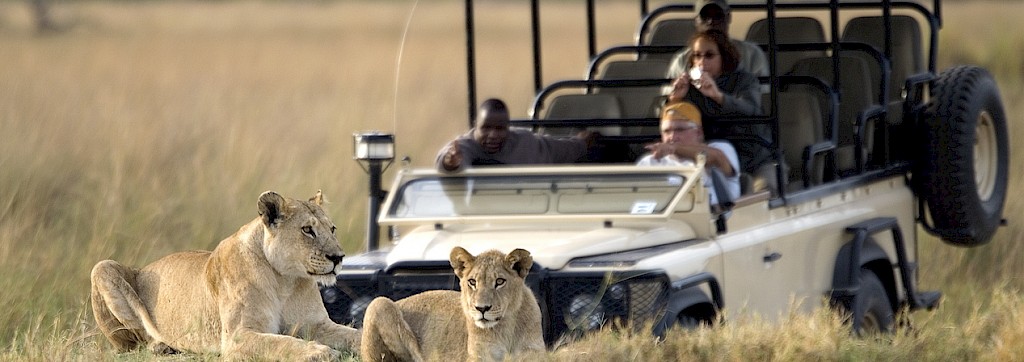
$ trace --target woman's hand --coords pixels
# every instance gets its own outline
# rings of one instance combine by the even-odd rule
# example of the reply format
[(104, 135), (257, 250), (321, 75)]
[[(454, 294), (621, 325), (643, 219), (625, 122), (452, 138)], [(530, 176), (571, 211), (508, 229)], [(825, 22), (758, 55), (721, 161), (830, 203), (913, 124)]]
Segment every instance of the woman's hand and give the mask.
[(667, 98), (671, 101), (681, 101), (686, 95), (690, 86), (690, 82), (691, 80), (687, 72), (683, 72), (681, 76), (675, 79), (672, 84), (672, 90)]
[(719, 89), (715, 80), (709, 72), (704, 72), (699, 81), (700, 85), (698, 89), (701, 94), (713, 100), (720, 105), (724, 102), (724, 96), (720, 89)]

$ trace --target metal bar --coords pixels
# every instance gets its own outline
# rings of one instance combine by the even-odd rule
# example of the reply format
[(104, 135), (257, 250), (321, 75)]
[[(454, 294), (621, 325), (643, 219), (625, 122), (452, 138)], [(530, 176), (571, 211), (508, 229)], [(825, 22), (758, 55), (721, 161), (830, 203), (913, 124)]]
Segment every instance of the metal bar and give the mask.
[(541, 45), (540, 24), (540, 19), (539, 0), (531, 0), (531, 25), (533, 48), (534, 76), (534, 92), (539, 91), (542, 87)]
[(474, 127), (476, 108), (476, 83), (475, 60), (474, 15), (473, 6), (473, 0), (466, 0), (465, 5), (466, 48), (467, 66), (467, 78), (468, 108), (468, 120), (469, 128)]
[(382, 166), (382, 161), (378, 160), (368, 160), (369, 186), (368, 215), (367, 242), (367, 251), (373, 251), (378, 249), (379, 243), (379, 232), (380, 228), (377, 218), (379, 214), (381, 203), (381, 182), (383, 169)]
[[(840, 35), (839, 30), (839, 0), (830, 0), (830, 4), (829, 8), (830, 14), (831, 40), (833, 46), (832, 50), (833, 76), (833, 81), (832, 85), (835, 91), (838, 93), (840, 102), (842, 101), (842, 90), (840, 82), (840, 63), (841, 47), (839, 43), (839, 39)], [(834, 123), (833, 128), (837, 127)]]
[(778, 121), (779, 113), (779, 99), (778, 92), (779, 86), (777, 57), (778, 47), (776, 27), (777, 23), (776, 4), (776, 0), (768, 0), (767, 5), (767, 17), (769, 33), (768, 46), (769, 44), (769, 61), (770, 71), (769, 75), (770, 93), (770, 115), (775, 121), (769, 123), (771, 129), (774, 146), (772, 148), (773, 158), (776, 162), (775, 166), (776, 170), (776, 184), (780, 187), (776, 190), (778, 197), (785, 197), (786, 189), (784, 186), (788, 177), (783, 171), (783, 162), (778, 162), (784, 159), (782, 152), (782, 142), (778, 141), (781, 137)]
[(596, 25), (594, 0), (586, 0), (586, 11), (588, 39), (588, 58), (586, 59), (591, 59), (597, 52), (596, 47), (596, 34), (595, 27)]
[(887, 59), (892, 59), (892, 27), (891, 20), (892, 16), (891, 5), (891, 0), (883, 0), (882, 3), (883, 7), (884, 39), (884, 53)]

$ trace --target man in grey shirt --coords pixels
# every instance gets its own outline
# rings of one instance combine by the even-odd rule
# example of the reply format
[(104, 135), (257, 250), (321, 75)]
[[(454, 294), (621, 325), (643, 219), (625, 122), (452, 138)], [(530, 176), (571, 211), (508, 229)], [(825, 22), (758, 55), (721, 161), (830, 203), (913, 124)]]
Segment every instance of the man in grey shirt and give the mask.
[(480, 105), (474, 128), (449, 143), (439, 151), (436, 160), (437, 170), (452, 172), (479, 165), (518, 164), (542, 164), (571, 163), (583, 159), (594, 136), (591, 132), (583, 132), (573, 138), (563, 139), (539, 135), (526, 130), (510, 130), (510, 114), (504, 102), (497, 99), (488, 99)]
[[(731, 13), (730, 8), (726, 0), (696, 0), (694, 8), (698, 15), (695, 22), (696, 30), (700, 32), (710, 29), (716, 29), (728, 35), (731, 21)], [(757, 76), (769, 76), (769, 66), (766, 55), (758, 45), (738, 39), (732, 39), (732, 43), (740, 53), (740, 62), (738, 68)], [(685, 68), (690, 49), (685, 49), (674, 54), (667, 76), (673, 79), (679, 78), (685, 72), (689, 70)]]

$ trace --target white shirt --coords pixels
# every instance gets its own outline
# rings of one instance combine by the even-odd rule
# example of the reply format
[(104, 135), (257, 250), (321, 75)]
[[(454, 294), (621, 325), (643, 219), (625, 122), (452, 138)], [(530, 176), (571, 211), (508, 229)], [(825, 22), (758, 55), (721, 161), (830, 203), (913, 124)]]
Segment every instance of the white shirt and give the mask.
[[(733, 146), (728, 141), (711, 141), (706, 146), (720, 150), (725, 154), (730, 164), (734, 171), (732, 176), (725, 176), (725, 186), (731, 199), (735, 199), (740, 196), (739, 165), (738, 156)], [(680, 159), (673, 155), (669, 155), (659, 159), (655, 159), (651, 153), (641, 158), (637, 163), (638, 166), (693, 166), (695, 161), (687, 159)], [(709, 189), (710, 204), (714, 205), (718, 204), (718, 199), (714, 187), (712, 187), (711, 179), (707, 174), (705, 169), (704, 177), (702, 177), (703, 186)]]

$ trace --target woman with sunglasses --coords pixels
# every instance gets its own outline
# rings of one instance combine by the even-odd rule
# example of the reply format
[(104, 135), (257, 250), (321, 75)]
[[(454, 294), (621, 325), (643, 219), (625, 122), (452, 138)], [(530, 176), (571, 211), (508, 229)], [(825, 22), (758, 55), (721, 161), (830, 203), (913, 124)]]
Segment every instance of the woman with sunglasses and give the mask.
[(674, 80), (666, 98), (669, 102), (686, 100), (697, 105), (705, 116), (730, 116), (757, 115), (761, 114), (760, 99), (760, 87), (757, 79), (753, 74), (737, 68), (739, 61), (737, 51), (725, 34), (716, 29), (695, 33), (689, 44), (690, 53), (685, 63), (687, 70)]
[(765, 124), (756, 124), (733, 120), (726, 122), (716, 122), (719, 117), (755, 116), (762, 114), (760, 85), (756, 76), (738, 68), (739, 58), (737, 50), (725, 33), (715, 29), (709, 29), (695, 34), (689, 44), (689, 54), (685, 64), (687, 70), (674, 80), (666, 95), (665, 103), (684, 101), (692, 103), (698, 107), (704, 117), (709, 119), (705, 126), (710, 133), (719, 137), (742, 136), (736, 139), (760, 137), (763, 142), (752, 141), (734, 142), (743, 165), (743, 172), (754, 176), (754, 189), (768, 188), (777, 192), (776, 171), (771, 150), (765, 146), (771, 138), (770, 128)]

